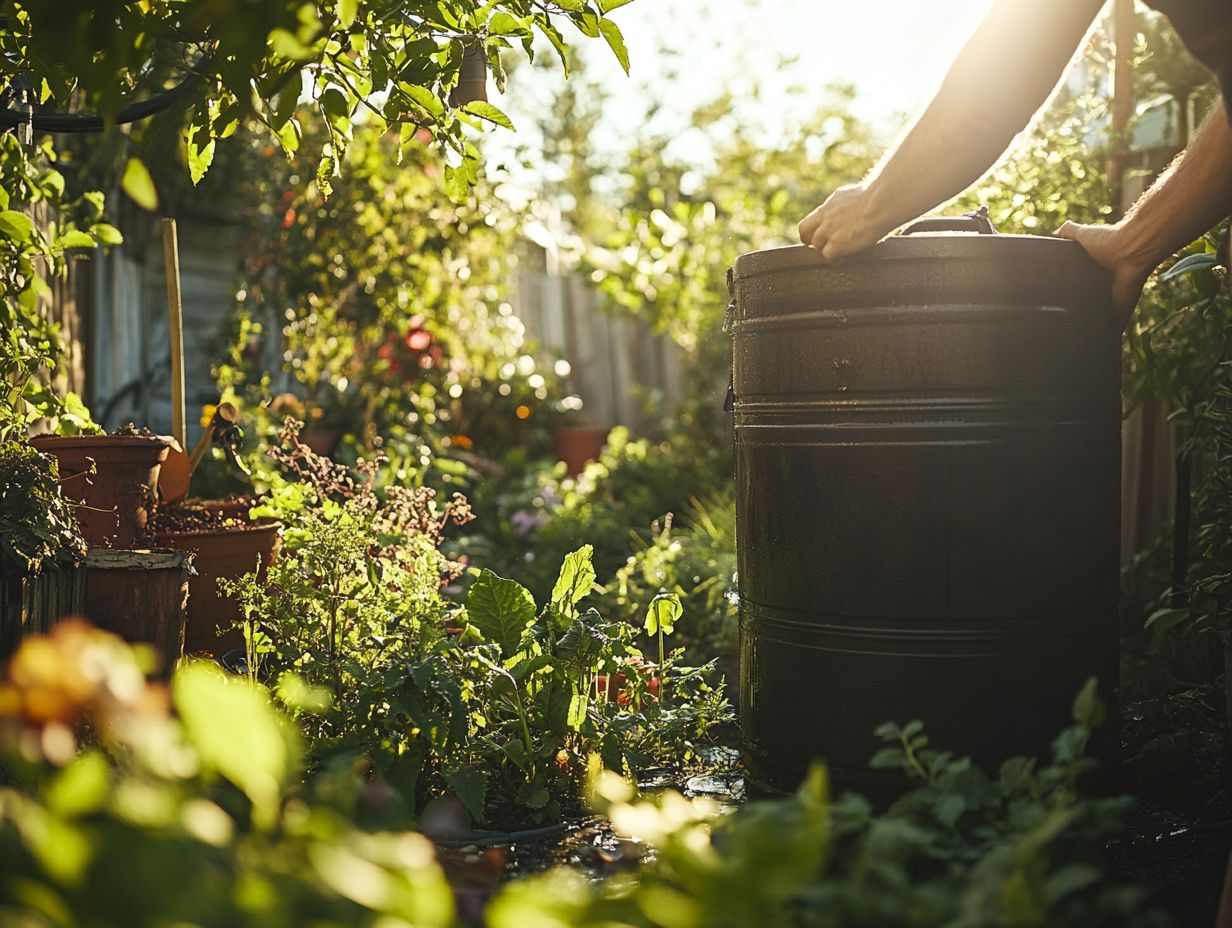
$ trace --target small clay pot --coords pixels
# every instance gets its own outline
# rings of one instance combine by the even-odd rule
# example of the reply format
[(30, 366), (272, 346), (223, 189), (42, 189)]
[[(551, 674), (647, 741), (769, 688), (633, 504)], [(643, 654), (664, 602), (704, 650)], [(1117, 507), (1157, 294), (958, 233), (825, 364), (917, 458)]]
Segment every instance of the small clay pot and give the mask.
[(579, 474), (588, 462), (598, 459), (606, 443), (608, 430), (596, 427), (562, 426), (554, 429), (554, 442), (557, 458), (566, 464), (567, 473), (571, 476)]
[[(190, 579), (184, 649), (187, 654), (208, 654), (218, 657), (230, 650), (244, 647), (244, 633), (232, 625), (243, 617), (238, 601), (219, 593), (218, 582), (219, 578), (236, 579), (256, 569), (262, 578), (280, 547), (282, 523), (274, 521), (251, 524), (244, 514), (239, 514), (243, 521), (201, 530), (160, 532), (154, 536), (158, 547), (194, 552), (196, 575)], [(199, 501), (213, 505), (224, 504), (231, 501)]]
[(335, 428), (327, 428), (314, 426), (304, 429), (299, 436), (299, 441), (316, 453), (324, 457), (330, 457), (337, 448), (342, 438), (342, 430)]
[(61, 492), (66, 498), (84, 504), (75, 510), (83, 534), (88, 546), (133, 549), (144, 541), (150, 500), (156, 486), (161, 465), (168, 455), (169, 445), (159, 437), (87, 435), (83, 436), (38, 436), (30, 441), (36, 449), (58, 459)]

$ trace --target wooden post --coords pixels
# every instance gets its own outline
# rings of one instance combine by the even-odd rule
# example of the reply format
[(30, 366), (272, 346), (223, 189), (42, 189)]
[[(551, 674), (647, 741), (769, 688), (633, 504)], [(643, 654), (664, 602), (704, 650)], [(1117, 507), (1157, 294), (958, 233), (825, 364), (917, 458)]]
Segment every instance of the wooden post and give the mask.
[(173, 218), (163, 218), (164, 260), (165, 264), (171, 361), (172, 401), (172, 434), (179, 443), (181, 449), (187, 449), (186, 434), (185, 384), (183, 364), (184, 358), (182, 320), (182, 306), (176, 223)]
[(1129, 147), (1128, 128), (1134, 105), (1133, 84), (1133, 50), (1136, 31), (1134, 0), (1114, 0), (1112, 17), (1113, 21), (1114, 58), (1113, 95), (1111, 110), (1111, 138), (1112, 152), (1109, 164), (1113, 210), (1116, 217), (1122, 215), (1128, 205), (1124, 203), (1124, 176), (1129, 166)]

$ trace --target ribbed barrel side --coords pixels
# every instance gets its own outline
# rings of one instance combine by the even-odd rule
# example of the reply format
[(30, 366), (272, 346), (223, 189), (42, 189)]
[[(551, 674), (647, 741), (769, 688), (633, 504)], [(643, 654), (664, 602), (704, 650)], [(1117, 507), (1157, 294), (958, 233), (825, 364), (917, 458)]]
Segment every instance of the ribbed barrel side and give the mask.
[[(1119, 533), (1120, 351), (1106, 274), (1072, 243), (1043, 239), (942, 236), (886, 243), (838, 267), (826, 267), (804, 248), (746, 255), (736, 267), (733, 335), (741, 642), (740, 717), (751, 778), (765, 788), (794, 789), (811, 758), (825, 759), (837, 784), (875, 793), (893, 788), (867, 766), (878, 745), (872, 730), (883, 721), (923, 720), (934, 744), (991, 765), (1015, 754), (1046, 753), (1053, 736), (1067, 724), (1073, 697), (1087, 676), (1099, 676), (1104, 697), (1115, 708)], [(1116, 736), (1109, 725), (1102, 747), (1111, 752)]]

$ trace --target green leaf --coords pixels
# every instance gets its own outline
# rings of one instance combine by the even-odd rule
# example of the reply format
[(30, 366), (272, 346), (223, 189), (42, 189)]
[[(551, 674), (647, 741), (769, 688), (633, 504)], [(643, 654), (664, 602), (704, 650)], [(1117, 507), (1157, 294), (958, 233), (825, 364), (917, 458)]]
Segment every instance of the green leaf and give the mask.
[(599, 0), (599, 6), (601, 13), (606, 14), (633, 1), (631, 0)]
[(448, 786), (462, 803), (475, 823), (483, 822), (485, 815), (485, 805), (488, 782), (486, 772), (474, 767), (465, 767), (446, 772), (445, 779)]
[(524, 784), (518, 789), (517, 797), (527, 808), (536, 809), (544, 807), (550, 799), (550, 794), (546, 786), (536, 780)]
[(592, 613), (596, 621), (599, 615), (592, 609), (586, 616), (570, 625), (557, 643), (556, 652), (560, 659), (582, 666), (589, 666), (594, 656), (599, 654), (604, 645), (608, 643), (609, 638), (588, 620)]
[(113, 246), (122, 244), (124, 240), (122, 235), (118, 229), (111, 225), (106, 223), (98, 223), (90, 227), (90, 232), (99, 243), (104, 245)]
[(140, 159), (133, 157), (127, 163), (121, 182), (122, 187), (132, 200), (144, 209), (151, 211), (157, 210), (158, 204), (158, 197), (153, 180), (147, 168)]
[(16, 242), (25, 242), (30, 240), (33, 230), (33, 222), (29, 217), (20, 212), (9, 210), (0, 211), (0, 231)]
[(314, 57), (316, 53), (316, 48), (305, 43), (294, 33), (284, 28), (275, 28), (269, 33), (268, 40), (271, 50), (279, 57), (295, 61), (305, 61)]
[(330, 708), (334, 701), (333, 693), (326, 687), (314, 685), (295, 672), (285, 672), (279, 676), (274, 690), (283, 704), (295, 710), (311, 715), (322, 715)]
[(409, 99), (427, 111), (430, 115), (440, 117), (444, 112), (444, 104), (438, 96), (426, 87), (400, 81), (397, 86)]
[(551, 603), (555, 608), (573, 612), (580, 601), (591, 592), (597, 576), (592, 562), (593, 546), (588, 544), (566, 555), (563, 562), (551, 595)]
[(273, 709), (267, 692), (244, 678), (231, 676), (212, 664), (196, 662), (177, 672), (172, 685), (175, 705), (191, 744), (196, 749), (204, 769), (216, 771), (237, 786), (251, 800), (255, 820), (261, 825), (271, 826), (277, 817), (283, 787), (298, 770), (301, 748), (298, 736), (286, 720)]
[(1182, 623), (1188, 619), (1190, 614), (1188, 609), (1168, 608), (1161, 608), (1152, 613), (1145, 622), (1144, 628), (1152, 630), (1158, 634), (1165, 633), (1177, 625)]
[(498, 644), (504, 656), (511, 654), (517, 647), (525, 630), (534, 622), (536, 610), (532, 595), (519, 583), (499, 576), (490, 570), (484, 569), (469, 591), (467, 598), (467, 609), (470, 622), (489, 640)]
[(604, 19), (599, 22), (599, 30), (618, 60), (627, 75), (630, 71), (630, 63), (627, 49), (622, 32), (614, 21), (608, 19)]
[(881, 749), (874, 754), (870, 761), (870, 766), (874, 769), (896, 769), (902, 766), (905, 760), (905, 755), (901, 748), (895, 747), (888, 747)]
[(73, 229), (68, 231), (61, 235), (57, 241), (57, 246), (64, 249), (79, 248), (93, 248), (95, 245), (95, 239), (89, 234), (80, 230)]
[(358, 11), (358, 0), (338, 0), (337, 7), (337, 16), (339, 25), (344, 29), (349, 29), (354, 22)]
[(665, 636), (673, 633), (675, 624), (683, 614), (683, 609), (678, 594), (659, 593), (651, 602), (646, 614), (645, 627), (647, 634), (654, 636), (662, 632)]
[(961, 794), (947, 794), (939, 797), (934, 804), (934, 813), (938, 821), (947, 827), (953, 828), (966, 809), (966, 800)]
[(586, 691), (575, 691), (572, 695), (568, 711), (567, 722), (570, 729), (574, 731), (580, 731), (586, 720), (589, 697)]
[(498, 11), (491, 18), (486, 25), (487, 32), (491, 35), (522, 35), (528, 32), (527, 23), (504, 11)]
[(110, 767), (101, 754), (91, 751), (77, 757), (55, 777), (47, 791), (46, 800), (48, 808), (59, 815), (70, 818), (90, 814), (102, 806), (108, 794), (110, 782)]
[(465, 203), (469, 197), (470, 189), (470, 182), (465, 171), (446, 164), (444, 173), (446, 194), (452, 202), (459, 204)]
[(472, 101), (461, 107), (463, 111), (512, 131), (516, 131), (515, 126), (506, 114), (494, 105), (484, 101)]
[(1075, 722), (1090, 729), (1097, 727), (1101, 724), (1104, 718), (1104, 706), (1098, 695), (1098, 685), (1096, 677), (1089, 677), (1077, 695), (1074, 702), (1072, 716)]
[(195, 185), (199, 183), (206, 173), (211, 165), (214, 157), (216, 143), (215, 139), (210, 138), (204, 146), (199, 146), (194, 137), (187, 142), (187, 158), (191, 181)]

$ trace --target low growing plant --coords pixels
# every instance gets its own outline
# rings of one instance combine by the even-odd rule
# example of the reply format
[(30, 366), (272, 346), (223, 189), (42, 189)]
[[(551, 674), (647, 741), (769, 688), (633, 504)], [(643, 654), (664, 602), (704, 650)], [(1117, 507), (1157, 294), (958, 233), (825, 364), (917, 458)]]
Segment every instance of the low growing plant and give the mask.
[(78, 564), (84, 558), (86, 547), (79, 530), (72, 506), (60, 493), (58, 467), (55, 458), (41, 454), (25, 442), (0, 441), (0, 576), (6, 578), (35, 577), (45, 568)]
[(65, 925), (122, 926), (186, 925), (225, 928), (310, 924), (324, 926), (394, 925), (447, 926), (455, 923), (452, 899), (429, 842), (419, 834), (361, 832), (334, 808), (308, 800), (301, 788), (303, 746), (301, 737), (260, 686), (201, 662), (180, 669), (168, 689), (143, 679), (141, 655), (115, 637), (76, 621), (59, 625), (50, 636), (26, 639), (0, 683), (0, 924), (14, 928), (48, 928)]
[(1074, 725), (1057, 736), (1051, 764), (1014, 757), (990, 777), (959, 757), (930, 748), (920, 723), (884, 726), (879, 733), (887, 745), (874, 761), (880, 767), (896, 769), (920, 783), (880, 815), (865, 800), (850, 794), (831, 801), (824, 767), (815, 767), (795, 797), (750, 803), (724, 820), (712, 802), (667, 793), (651, 801), (636, 801), (629, 783), (606, 774), (596, 782), (596, 801), (618, 830), (653, 845), (656, 855), (636, 872), (597, 883), (564, 868), (512, 884), (490, 907), (490, 928), (546, 924), (573, 927), (615, 925), (678, 928), (903, 926), (969, 928), (1030, 925), (1066, 928), (1164, 925), (1166, 918), (1146, 905), (1145, 891), (1110, 879), (1105, 844), (1116, 833), (1129, 799), (1084, 796), (1076, 784), (1092, 763), (1082, 752), (1102, 713), (1092, 681), (1074, 701)]
[[(484, 570), (470, 587), (464, 609), (446, 599), (440, 589), (463, 569), (438, 550), (446, 527), (470, 520), (468, 505), (459, 495), (439, 509), (431, 489), (390, 487), (377, 491), (369, 464), (357, 476), (299, 444), (291, 422), (280, 448), (270, 449), (282, 472), (268, 504), (252, 512), (287, 519), (287, 548), (262, 579), (253, 573), (223, 588), (242, 603), (250, 674), (274, 681), (293, 673), (296, 691), (308, 687), (312, 710), (298, 713), (319, 767), (360, 771), (392, 788), (412, 812), (442, 794), (456, 795), (476, 822), (556, 821), (576, 800), (588, 771), (603, 765), (631, 775), (650, 766), (689, 763), (708, 730), (731, 714), (721, 692), (705, 681), (709, 667), (687, 668), (660, 646), (658, 663), (643, 663), (635, 626), (580, 607), (596, 581), (589, 545), (568, 554), (542, 609), (522, 585)], [(679, 613), (679, 600), (669, 595), (655, 608)]]

